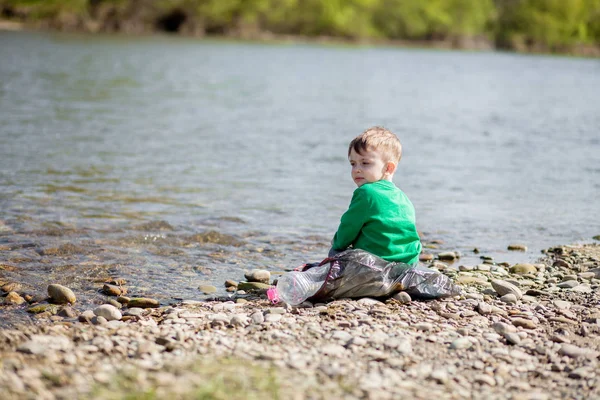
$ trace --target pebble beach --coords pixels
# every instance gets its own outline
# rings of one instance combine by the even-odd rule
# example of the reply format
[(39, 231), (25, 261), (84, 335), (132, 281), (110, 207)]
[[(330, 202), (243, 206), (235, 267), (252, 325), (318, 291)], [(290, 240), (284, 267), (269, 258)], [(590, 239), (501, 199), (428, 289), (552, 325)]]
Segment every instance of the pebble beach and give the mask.
[(0, 330), (0, 399), (142, 398), (266, 399), (394, 399), (403, 397), (421, 399), (600, 399), (600, 246), (588, 244), (548, 248), (537, 263), (499, 264), (488, 258), (478, 265), (449, 265), (443, 261), (449, 254), (431, 256), (426, 265), (447, 275), (463, 288), (460, 296), (423, 302), (402, 292), (389, 299), (345, 299), (319, 304), (306, 302), (296, 306), (269, 303), (264, 292), (276, 276), (260, 276), (269, 283), (243, 284), (234, 277), (227, 283), (233, 296), (202, 301), (185, 301), (167, 307), (150, 298), (127, 298), (127, 283), (117, 278), (102, 287), (107, 303), (84, 310), (77, 305), (76, 293), (60, 285), (48, 286), (49, 299), (27, 299), (13, 282), (2, 282), (1, 308), (18, 310), (29, 308), (33, 322)]

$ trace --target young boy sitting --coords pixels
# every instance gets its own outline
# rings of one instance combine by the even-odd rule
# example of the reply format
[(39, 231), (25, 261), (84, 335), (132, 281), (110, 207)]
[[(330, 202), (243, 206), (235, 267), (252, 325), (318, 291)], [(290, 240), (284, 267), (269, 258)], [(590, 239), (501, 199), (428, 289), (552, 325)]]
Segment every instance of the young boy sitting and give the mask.
[(415, 211), (410, 199), (391, 181), (401, 157), (402, 147), (396, 135), (383, 127), (371, 127), (351, 141), (348, 151), (352, 178), (358, 187), (354, 192), (348, 210), (342, 215), (340, 224), (332, 242), (331, 256), (350, 247), (364, 250), (388, 261), (401, 262), (408, 264), (416, 264), (422, 248), (415, 224)]

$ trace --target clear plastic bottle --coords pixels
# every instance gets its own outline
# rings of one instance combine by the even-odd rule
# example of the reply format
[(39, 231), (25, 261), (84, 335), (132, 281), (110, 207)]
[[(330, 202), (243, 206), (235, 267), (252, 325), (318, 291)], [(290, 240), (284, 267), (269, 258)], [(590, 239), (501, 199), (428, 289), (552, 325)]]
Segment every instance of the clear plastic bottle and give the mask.
[(296, 271), (290, 272), (283, 275), (278, 279), (276, 289), (280, 299), (286, 303), (292, 305), (296, 305), (301, 303), (315, 294), (321, 288), (325, 281), (330, 266), (327, 262), (325, 265), (311, 268), (304, 272)]

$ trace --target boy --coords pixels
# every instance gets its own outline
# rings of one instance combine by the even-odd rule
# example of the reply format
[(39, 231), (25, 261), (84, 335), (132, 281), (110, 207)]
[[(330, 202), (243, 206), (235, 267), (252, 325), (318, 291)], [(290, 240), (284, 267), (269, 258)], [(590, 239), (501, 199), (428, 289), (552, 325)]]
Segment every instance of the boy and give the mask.
[(354, 192), (348, 210), (342, 215), (339, 227), (333, 239), (330, 256), (351, 246), (368, 252), (389, 261), (416, 264), (422, 248), (415, 224), (415, 210), (409, 198), (391, 182), (401, 157), (402, 149), (399, 139), (390, 131), (381, 127), (373, 127), (368, 129), (354, 139), (349, 146), (348, 155), (351, 166), (351, 176), (358, 187)]

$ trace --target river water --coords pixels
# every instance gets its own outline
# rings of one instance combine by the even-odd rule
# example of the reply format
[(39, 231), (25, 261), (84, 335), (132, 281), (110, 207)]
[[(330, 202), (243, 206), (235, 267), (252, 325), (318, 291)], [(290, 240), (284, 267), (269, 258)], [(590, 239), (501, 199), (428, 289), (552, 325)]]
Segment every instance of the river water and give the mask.
[[(24, 292), (44, 293), (47, 283), (58, 282), (74, 288), (84, 302), (99, 302), (101, 282), (110, 277), (126, 278), (131, 295), (148, 295), (165, 302), (203, 297), (197, 287), (205, 282), (221, 288), (225, 279), (243, 280), (243, 270), (257, 268), (279, 271), (322, 258), (354, 191), (346, 154), (348, 142), (368, 126), (384, 125), (399, 135), (405, 152), (394, 180), (412, 199), (425, 243), (439, 243), (429, 251), (458, 250), (463, 254), (459, 263), (476, 264), (482, 254), (499, 261), (535, 261), (548, 246), (589, 241), (600, 232), (600, 61), (595, 59), (371, 47), (241, 43), (168, 37), (81, 36), (0, 31), (0, 280), (20, 282)], [(526, 253), (507, 252), (510, 242), (528, 245)]]

